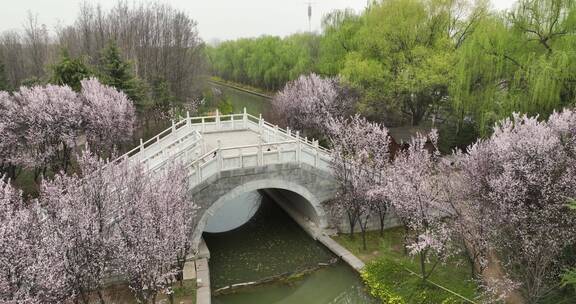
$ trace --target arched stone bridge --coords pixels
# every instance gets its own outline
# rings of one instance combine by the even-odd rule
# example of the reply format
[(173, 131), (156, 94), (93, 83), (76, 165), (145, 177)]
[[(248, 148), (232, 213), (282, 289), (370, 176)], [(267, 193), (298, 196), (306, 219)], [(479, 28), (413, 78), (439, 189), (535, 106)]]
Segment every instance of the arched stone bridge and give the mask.
[(304, 216), (306, 223), (314, 231), (309, 231), (313, 236), (327, 228), (330, 222), (323, 206), (324, 202), (334, 197), (336, 190), (336, 184), (331, 172), (329, 151), (319, 145), (317, 141), (301, 137), (298, 132), (282, 129), (270, 124), (259, 117), (252, 116), (245, 111), (240, 114), (207, 116), (203, 117), (187, 117), (176, 123), (172, 121), (172, 126), (148, 141), (141, 141), (139, 146), (119, 158), (144, 164), (151, 171), (160, 170), (167, 162), (182, 161), (189, 171), (190, 184), (194, 202), (199, 205), (197, 225), (192, 239), (194, 248), (198, 246), (203, 231), (209, 218), (224, 204), (240, 194), (257, 190), (265, 190), (272, 195), (279, 192), (290, 197), (290, 204), (283, 206), (288, 212), (295, 211)]

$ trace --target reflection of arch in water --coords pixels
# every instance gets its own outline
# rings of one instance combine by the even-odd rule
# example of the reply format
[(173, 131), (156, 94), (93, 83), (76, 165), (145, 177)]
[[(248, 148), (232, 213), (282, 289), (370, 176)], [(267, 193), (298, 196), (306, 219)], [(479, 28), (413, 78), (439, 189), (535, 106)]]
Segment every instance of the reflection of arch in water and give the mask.
[(205, 229), (209, 218), (216, 214), (223, 205), (232, 201), (237, 197), (243, 194), (260, 190), (273, 189), (277, 189), (294, 193), (303, 198), (312, 209), (315, 214), (307, 216), (314, 219), (316, 225), (321, 228), (326, 228), (328, 225), (325, 211), (317, 197), (304, 186), (284, 180), (274, 179), (267, 179), (265, 180), (256, 180), (247, 182), (229, 191), (214, 202), (200, 217), (192, 239), (192, 244), (198, 244), (200, 240), (202, 233)]

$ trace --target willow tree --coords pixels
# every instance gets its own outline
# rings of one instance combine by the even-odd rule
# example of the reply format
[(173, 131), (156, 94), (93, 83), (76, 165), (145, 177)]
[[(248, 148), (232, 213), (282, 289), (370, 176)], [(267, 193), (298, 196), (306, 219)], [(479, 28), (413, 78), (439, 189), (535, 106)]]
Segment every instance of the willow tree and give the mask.
[(456, 1), (449, 2), (430, 0), (391, 0), (374, 4), (363, 15), (363, 24), (355, 37), (357, 49), (348, 53), (341, 73), (344, 78), (363, 89), (365, 96), (362, 108), (367, 115), (381, 115), (384, 109), (395, 116), (399, 113), (406, 115), (412, 125), (418, 125), (431, 110), (431, 105), (438, 104), (446, 98), (448, 85), (450, 81), (454, 46), (451, 27), (455, 22), (454, 16), (451, 12), (455, 9), (453, 5)]
[(320, 49), (321, 55), (318, 60), (318, 69), (320, 73), (331, 76), (337, 75), (344, 66), (347, 53), (355, 49), (355, 37), (362, 24), (360, 16), (350, 9), (344, 10), (336, 10), (324, 16), (322, 20), (322, 26), (323, 34), (320, 43)]
[(555, 110), (574, 102), (576, 91), (574, 76), (576, 72), (576, 53), (573, 47), (575, 41), (576, 18), (573, 0), (520, 0), (510, 12), (489, 15), (480, 22), (477, 29), (458, 49), (455, 79), (450, 89), (451, 97), (460, 128), (465, 120), (473, 120), (481, 134), (487, 134), (495, 121), (508, 116), (514, 111), (545, 116)]

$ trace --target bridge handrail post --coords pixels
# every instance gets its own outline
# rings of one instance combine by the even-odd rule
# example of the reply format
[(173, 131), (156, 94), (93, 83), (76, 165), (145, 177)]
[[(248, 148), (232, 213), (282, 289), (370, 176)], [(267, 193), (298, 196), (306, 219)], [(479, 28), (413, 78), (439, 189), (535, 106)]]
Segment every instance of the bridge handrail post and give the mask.
[(258, 121), (259, 129), (259, 133), (262, 134), (263, 125), (264, 125), (262, 117), (262, 114), (259, 114), (259, 123)]
[(205, 132), (205, 117), (202, 117), (201, 120), (201, 126), (202, 132)]
[(221, 141), (219, 140), (217, 140), (217, 145), (218, 147), (217, 152), (218, 170), (219, 172), (223, 170), (223, 165), (222, 148)]
[(219, 111), (220, 110), (216, 109), (216, 119), (215, 117), (216, 122), (216, 126), (219, 131), (220, 128), (220, 118)]
[(315, 149), (315, 167), (318, 167), (319, 157), (319, 145), (318, 140), (314, 140), (313, 138), (313, 145)]
[(262, 166), (263, 164), (263, 154), (262, 139), (262, 135), (259, 135), (257, 158), (257, 162), (258, 166)]
[(296, 134), (297, 143), (296, 156), (296, 160), (299, 164), (300, 163), (301, 153), (301, 144), (299, 131), (297, 129)]
[(247, 113), (246, 107), (244, 107), (243, 110), (243, 128), (246, 129), (247, 127), (248, 118)]
[(143, 151), (144, 149), (143, 143), (143, 139), (141, 137), (140, 140), (140, 151)]
[(171, 130), (172, 128), (172, 132), (174, 132), (176, 128), (175, 126), (175, 122), (173, 118), (171, 121), (172, 125)]
[(196, 176), (197, 184), (199, 184), (201, 182), (202, 178), (201, 170), (200, 166), (200, 162), (198, 160), (195, 164), (196, 172)]
[(191, 125), (191, 120), (189, 111), (187, 111), (186, 114), (186, 125), (189, 126)]
[(275, 125), (274, 128), (274, 141), (278, 141), (278, 132), (279, 128), (278, 125)]

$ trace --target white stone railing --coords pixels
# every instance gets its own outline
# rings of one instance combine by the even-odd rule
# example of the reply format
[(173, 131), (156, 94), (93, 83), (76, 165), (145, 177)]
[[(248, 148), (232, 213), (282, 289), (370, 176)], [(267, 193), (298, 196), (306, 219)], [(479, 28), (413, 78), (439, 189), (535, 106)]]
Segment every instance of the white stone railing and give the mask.
[[(273, 164), (298, 163), (304, 163), (325, 171), (330, 171), (330, 151), (319, 145), (317, 140), (311, 140), (305, 137), (301, 137), (298, 132), (294, 132), (289, 129), (285, 130), (267, 122), (260, 117), (256, 117), (247, 113), (245, 109), (242, 114), (221, 115), (217, 112), (214, 116), (192, 117), (188, 116), (177, 123), (173, 121), (172, 126), (151, 139), (144, 142), (118, 159), (117, 161), (128, 160), (145, 164), (150, 171), (158, 170), (168, 161), (182, 161), (190, 172), (190, 182), (193, 186), (222, 171), (263, 166)], [(219, 141), (219, 146), (207, 151), (203, 134), (243, 130), (250, 130), (255, 132), (259, 138), (259, 143), (250, 145), (223, 147)]]

